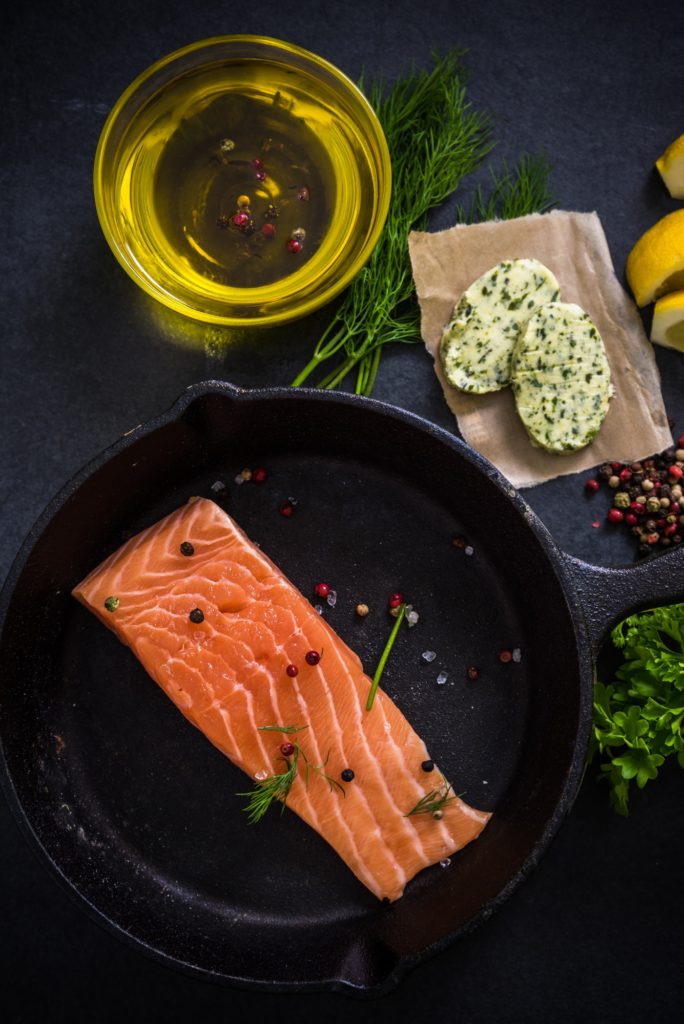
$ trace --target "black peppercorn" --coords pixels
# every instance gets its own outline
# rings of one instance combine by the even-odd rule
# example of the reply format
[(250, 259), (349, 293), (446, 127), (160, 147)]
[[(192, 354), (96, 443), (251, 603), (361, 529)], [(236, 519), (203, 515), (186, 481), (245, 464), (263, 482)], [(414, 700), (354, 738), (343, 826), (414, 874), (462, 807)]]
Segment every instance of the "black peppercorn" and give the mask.
[(430, 759), (421, 762), (421, 769), (425, 772), (432, 772), (434, 769), (434, 762)]
[(196, 624), (201, 624), (204, 620), (204, 615), (200, 608), (196, 608), (190, 611), (189, 616), (190, 621)]
[(180, 545), (180, 553), (185, 556), (190, 556), (194, 554), (194, 547), (191, 543), (187, 541), (183, 541)]
[(347, 768), (341, 772), (341, 777), (344, 782), (350, 782), (354, 780), (355, 774), (352, 769)]

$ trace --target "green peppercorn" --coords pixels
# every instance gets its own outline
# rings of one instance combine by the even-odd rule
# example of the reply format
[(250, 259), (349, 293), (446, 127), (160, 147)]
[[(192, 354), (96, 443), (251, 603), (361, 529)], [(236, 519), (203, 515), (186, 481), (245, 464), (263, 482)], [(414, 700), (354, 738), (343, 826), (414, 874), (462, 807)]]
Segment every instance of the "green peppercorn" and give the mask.
[(621, 491), (616, 493), (613, 503), (615, 507), (620, 508), (628, 508), (630, 504), (630, 497), (629, 492)]
[(104, 608), (110, 612), (114, 612), (119, 606), (120, 602), (119, 598), (115, 596), (108, 596), (104, 602)]
[(654, 497), (649, 497), (646, 503), (646, 507), (648, 511), (652, 513), (660, 511), (660, 502), (658, 498)]
[(653, 481), (649, 479), (645, 479), (641, 484), (642, 490), (649, 492), (654, 489), (654, 485)]

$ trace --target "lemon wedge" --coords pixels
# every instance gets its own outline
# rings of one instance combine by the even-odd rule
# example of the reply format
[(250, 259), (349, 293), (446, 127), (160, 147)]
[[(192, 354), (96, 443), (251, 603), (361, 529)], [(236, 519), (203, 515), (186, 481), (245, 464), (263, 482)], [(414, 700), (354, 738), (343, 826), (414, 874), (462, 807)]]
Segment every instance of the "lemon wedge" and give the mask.
[(678, 290), (684, 289), (684, 208), (665, 216), (644, 233), (634, 246), (628, 256), (626, 269), (627, 279), (638, 306), (642, 307), (663, 295)]
[(655, 303), (651, 332), (651, 340), (658, 344), (684, 352), (684, 291), (678, 291), (665, 296)]
[(684, 135), (682, 135), (670, 145), (656, 162), (656, 166), (671, 196), (675, 198), (684, 198)]

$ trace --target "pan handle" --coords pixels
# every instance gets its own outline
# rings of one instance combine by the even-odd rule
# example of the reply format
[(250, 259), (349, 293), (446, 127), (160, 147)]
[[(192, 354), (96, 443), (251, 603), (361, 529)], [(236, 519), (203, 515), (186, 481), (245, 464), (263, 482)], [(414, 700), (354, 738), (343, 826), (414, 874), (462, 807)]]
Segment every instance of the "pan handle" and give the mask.
[(684, 542), (678, 547), (631, 566), (612, 568), (598, 567), (563, 552), (563, 561), (570, 577), (583, 612), (593, 655), (596, 656), (610, 628), (631, 613), (650, 607), (684, 600)]

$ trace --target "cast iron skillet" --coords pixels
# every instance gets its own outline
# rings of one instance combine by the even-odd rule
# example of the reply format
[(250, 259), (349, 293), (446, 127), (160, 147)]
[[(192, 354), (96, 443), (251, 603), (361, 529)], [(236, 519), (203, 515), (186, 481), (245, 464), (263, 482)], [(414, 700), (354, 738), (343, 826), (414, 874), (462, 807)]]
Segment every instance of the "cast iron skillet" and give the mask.
[[(4, 758), (4, 788), (19, 821), (42, 858), (97, 920), (163, 962), (213, 979), (281, 989), (329, 988), (358, 993), (386, 991), (414, 964), (486, 919), (532, 869), (571, 806), (581, 779), (590, 724), (593, 658), (607, 627), (625, 613), (657, 601), (680, 598), (684, 551), (627, 569), (601, 570), (564, 555), (520, 496), (494, 468), (455, 437), (408, 413), (357, 397), (300, 390), (243, 391), (212, 382), (190, 387), (169, 412), (123, 438), (82, 471), (54, 500), (30, 533), (9, 575), (0, 606), (0, 737)], [(241, 811), (247, 779), (186, 722), (126, 649), (70, 596), (71, 587), (129, 534), (155, 521), (196, 493), (217, 498), (306, 595), (321, 578), (335, 586), (339, 600), (326, 617), (372, 669), (388, 633), (386, 596), (400, 588), (422, 616), (414, 630), (403, 630), (382, 683), (425, 739), (432, 755), (471, 804), (495, 811), (482, 836), (445, 865), (422, 871), (398, 902), (383, 907), (356, 880), (325, 842), (293, 814), (272, 812), (251, 828)], [(234, 484), (240, 469), (261, 464), (270, 472), (266, 484)], [(496, 656), (501, 648), (520, 648), (521, 660), (503, 666)], [(298, 503), (292, 519), (278, 515), (278, 503), (291, 495)], [(373, 608), (366, 620), (353, 614), (358, 600)], [(419, 655), (427, 649), (438, 655), (429, 666)], [(466, 537), (467, 549), (451, 544), (454, 534)], [(467, 666), (479, 667), (479, 680), (467, 679)]]

